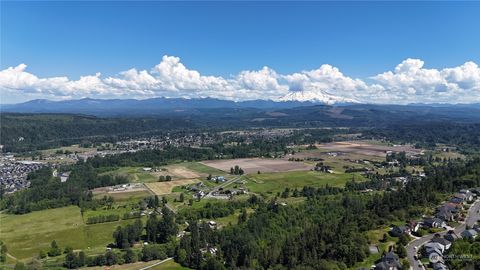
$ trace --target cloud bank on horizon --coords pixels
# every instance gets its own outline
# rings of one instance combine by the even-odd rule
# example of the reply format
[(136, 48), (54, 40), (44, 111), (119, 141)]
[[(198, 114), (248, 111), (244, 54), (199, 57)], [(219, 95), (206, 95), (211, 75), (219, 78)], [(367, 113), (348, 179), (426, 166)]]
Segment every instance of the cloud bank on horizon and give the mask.
[(257, 70), (245, 70), (229, 78), (202, 75), (199, 71), (189, 69), (181, 62), (179, 57), (165, 55), (159, 64), (148, 71), (134, 68), (121, 72), (116, 76), (103, 78), (100, 73), (84, 76), (77, 80), (72, 80), (67, 77), (55, 77), (41, 78), (27, 71), (27, 65), (23, 64), (0, 71), (0, 88), (2, 95), (21, 96), (28, 99), (41, 98), (58, 100), (88, 97), (95, 98), (129, 98), (176, 97), (191, 98), (208, 97), (238, 101), (260, 99), (283, 100), (295, 99), (302, 101), (312, 99), (328, 103), (347, 102), (402, 104), (413, 103), (480, 103), (480, 68), (475, 62), (467, 62), (460, 66), (440, 69), (424, 69), (424, 62), (419, 59), (405, 59), (391, 71), (387, 71), (370, 77), (365, 80), (346, 76), (337, 68), (328, 64), (321, 65), (318, 69), (302, 71), (290, 74), (280, 74), (268, 67)]

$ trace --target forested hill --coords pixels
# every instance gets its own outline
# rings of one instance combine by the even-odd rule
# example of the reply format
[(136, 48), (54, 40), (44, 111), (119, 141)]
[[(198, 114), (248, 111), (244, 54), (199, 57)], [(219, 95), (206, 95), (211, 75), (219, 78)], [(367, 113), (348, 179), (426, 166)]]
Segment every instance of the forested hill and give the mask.
[(85, 141), (94, 142), (98, 139), (100, 141), (107, 141), (115, 136), (123, 136), (147, 134), (152, 131), (159, 132), (175, 129), (180, 130), (187, 127), (191, 127), (194, 125), (187, 119), (150, 118), (140, 119), (114, 118), (99, 118), (90, 116), (59, 114), (1, 114), (1, 144), (5, 146), (5, 151), (17, 151), (43, 149), (50, 147), (70, 145), (76, 143), (81, 143)]
[[(315, 127), (348, 127), (364, 129), (377, 128), (377, 132), (370, 134), (374, 136), (381, 136), (390, 137), (391, 133), (383, 130), (393, 126), (415, 125), (430, 131), (429, 127), (435, 122), (435, 129), (442, 133), (441, 126), (456, 124), (455, 129), (461, 132), (463, 126), (469, 125), (468, 129), (476, 130), (480, 121), (480, 109), (475, 106), (423, 106), (363, 105), (335, 106), (317, 105), (288, 108), (267, 109), (263, 108), (196, 108), (181, 110), (173, 110), (157, 115), (152, 110), (152, 115), (145, 116), (135, 115), (112, 117), (105, 117), (71, 114), (36, 114), (2, 113), (0, 117), (1, 124), (0, 129), (1, 135), (0, 144), (4, 145), (4, 151), (11, 151), (20, 152), (81, 143), (85, 141), (89, 143), (100, 141), (112, 141), (117, 140), (121, 137), (133, 137), (141, 135), (155, 135), (173, 131), (192, 130), (200, 131), (204, 130), (213, 131), (217, 130), (280, 127), (304, 128)], [(438, 138), (455, 135), (450, 132)]]

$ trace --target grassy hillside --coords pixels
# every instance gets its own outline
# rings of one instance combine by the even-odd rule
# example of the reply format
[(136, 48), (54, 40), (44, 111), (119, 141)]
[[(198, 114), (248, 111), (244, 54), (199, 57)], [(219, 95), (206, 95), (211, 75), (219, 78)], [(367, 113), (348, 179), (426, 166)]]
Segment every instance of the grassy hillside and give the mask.
[(92, 252), (104, 252), (106, 246), (113, 241), (112, 234), (117, 226), (133, 222), (134, 221), (121, 221), (90, 225), (86, 225), (83, 220), (79, 208), (75, 206), (70, 206), (61, 208), (38, 211), (22, 215), (18, 215), (0, 214), (0, 239), (6, 243), (10, 254), (18, 259), (23, 259), (32, 257), (38, 255), (40, 250), (46, 251), (49, 249), (51, 241), (55, 240), (61, 248), (69, 246), (75, 249), (82, 249)]

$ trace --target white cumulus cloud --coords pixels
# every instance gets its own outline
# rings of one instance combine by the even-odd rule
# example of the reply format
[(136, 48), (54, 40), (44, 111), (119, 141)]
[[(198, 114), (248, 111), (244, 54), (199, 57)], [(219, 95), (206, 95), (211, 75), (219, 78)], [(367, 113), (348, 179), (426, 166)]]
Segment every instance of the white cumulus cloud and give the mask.
[(317, 69), (301, 71), (289, 74), (280, 74), (266, 66), (259, 70), (246, 70), (226, 78), (220, 76), (202, 75), (199, 71), (190, 69), (184, 65), (178, 57), (165, 55), (159, 63), (150, 70), (139, 70), (132, 68), (110, 77), (102, 77), (100, 73), (83, 76), (76, 80), (72, 80), (65, 76), (41, 78), (28, 72), (26, 64), (20, 64), (0, 71), (0, 90), (3, 96), (19, 96), (24, 99), (39, 98), (60, 99), (85, 97), (100, 98), (147, 98), (160, 96), (193, 98), (200, 97), (210, 97), (233, 100), (267, 99), (278, 100), (285, 96), (299, 96), (291, 94), (302, 91), (309, 94), (305, 96), (323, 96), (336, 97), (368, 103), (394, 103), (401, 104), (418, 102), (431, 103), (439, 102), (456, 103), (467, 103), (480, 102), (480, 68), (475, 62), (467, 62), (459, 66), (440, 69), (425, 68), (425, 63), (419, 59), (406, 59), (392, 70), (371, 76), (369, 82), (358, 78), (351, 78), (332, 65), (324, 64)]

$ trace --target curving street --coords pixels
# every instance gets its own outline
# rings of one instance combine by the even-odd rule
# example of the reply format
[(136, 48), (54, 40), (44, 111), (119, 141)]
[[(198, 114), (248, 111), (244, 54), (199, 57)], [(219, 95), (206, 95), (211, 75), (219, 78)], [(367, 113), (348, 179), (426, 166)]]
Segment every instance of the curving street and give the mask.
[[(429, 234), (414, 240), (409, 243), (406, 248), (407, 250), (407, 257), (411, 267), (411, 269), (416, 270), (422, 270), (426, 268), (422, 265), (420, 261), (415, 260), (414, 256), (415, 256), (418, 249), (423, 245), (430, 241), (434, 236), (434, 234)], [(473, 226), (480, 218), (480, 200), (478, 200), (473, 203), (468, 212), (466, 218), (465, 222), (461, 224), (454, 228), (455, 233), (459, 235), (466, 229), (466, 225)], [(438, 233), (443, 236), (448, 231), (445, 231)]]

